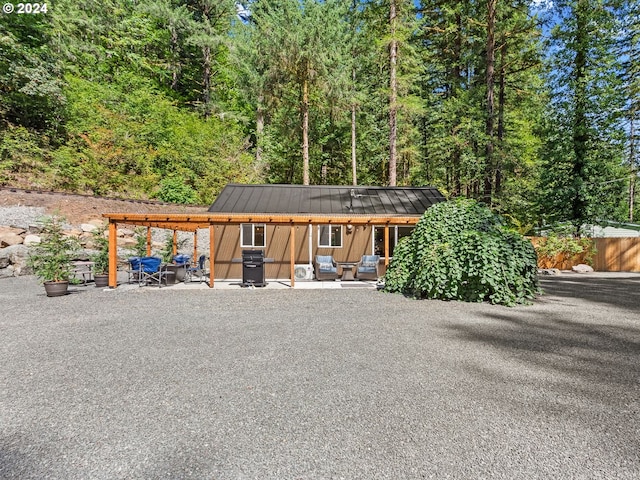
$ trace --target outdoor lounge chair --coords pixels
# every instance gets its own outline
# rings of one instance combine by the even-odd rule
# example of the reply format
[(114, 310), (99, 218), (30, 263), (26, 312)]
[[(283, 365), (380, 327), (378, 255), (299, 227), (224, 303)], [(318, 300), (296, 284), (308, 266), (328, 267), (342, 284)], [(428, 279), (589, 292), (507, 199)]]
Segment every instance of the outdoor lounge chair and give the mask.
[(332, 256), (328, 255), (316, 255), (314, 264), (315, 274), (317, 280), (334, 280), (338, 278), (337, 265)]
[(204, 254), (199, 256), (197, 263), (194, 265), (189, 267), (186, 272), (185, 282), (193, 281), (193, 276), (198, 276), (200, 282), (206, 281), (206, 274), (207, 274), (205, 266), (206, 261), (206, 257)]
[(356, 275), (359, 280), (377, 280), (379, 276), (379, 271), (378, 271), (380, 256), (378, 255), (363, 255), (360, 262), (358, 263), (357, 268)]
[(162, 260), (158, 257), (133, 257), (129, 259), (131, 267), (130, 274), (130, 279), (135, 278), (140, 286), (151, 284), (156, 284), (160, 287), (162, 282), (164, 270), (161, 267)]

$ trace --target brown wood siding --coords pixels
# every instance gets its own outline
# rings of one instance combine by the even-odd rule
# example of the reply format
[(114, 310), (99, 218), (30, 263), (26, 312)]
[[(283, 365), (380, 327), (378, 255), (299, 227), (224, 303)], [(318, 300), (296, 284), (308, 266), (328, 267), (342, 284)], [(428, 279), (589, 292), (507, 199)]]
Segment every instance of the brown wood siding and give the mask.
[[(242, 249), (240, 245), (240, 225), (215, 225), (215, 279), (242, 279), (242, 264), (231, 262), (234, 258), (239, 259), (242, 255)], [(318, 249), (318, 226), (313, 225), (312, 240), (313, 255), (332, 255), (337, 262), (345, 261), (354, 262), (359, 261), (362, 255), (371, 254), (373, 226), (354, 226), (349, 234), (345, 225), (342, 229), (343, 248), (324, 248)], [(290, 225), (272, 225), (266, 224), (266, 240), (265, 257), (274, 259), (274, 263), (265, 263), (265, 275), (267, 279), (289, 279), (290, 271)], [(295, 229), (295, 264), (309, 264), (308, 251), (308, 225), (297, 225)]]

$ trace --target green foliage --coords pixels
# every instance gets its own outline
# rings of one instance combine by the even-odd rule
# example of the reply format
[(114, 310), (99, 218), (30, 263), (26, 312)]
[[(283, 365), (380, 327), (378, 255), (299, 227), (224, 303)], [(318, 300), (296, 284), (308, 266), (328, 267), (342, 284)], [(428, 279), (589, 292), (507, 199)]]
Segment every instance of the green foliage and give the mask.
[(197, 195), (193, 188), (185, 184), (180, 178), (170, 177), (162, 180), (160, 184), (160, 189), (158, 193), (158, 198), (161, 200), (166, 202), (184, 204), (195, 203), (197, 199)]
[(557, 261), (568, 260), (578, 255), (584, 254), (584, 262), (591, 265), (593, 258), (596, 253), (595, 243), (592, 239), (575, 237), (570, 235), (562, 235), (552, 231), (548, 236), (540, 238), (536, 243), (535, 248), (539, 261), (544, 265), (550, 265)]
[(49, 217), (45, 217), (41, 222), (42, 228), (41, 235), (42, 241), (38, 244), (33, 244), (29, 249), (28, 265), (39, 278), (43, 281), (69, 281), (73, 271), (72, 266), (72, 261), (76, 252), (79, 248), (79, 244), (76, 238), (64, 234), (63, 230), (64, 220), (62, 217), (56, 215)]
[[(164, 244), (162, 249), (159, 254), (164, 262), (168, 263), (172, 262), (174, 254), (173, 253), (173, 233), (167, 233), (165, 237)], [(177, 238), (176, 246), (176, 250), (179, 252), (181, 248), (185, 246), (187, 242), (187, 238)]]
[(422, 298), (476, 302), (487, 301), (491, 303), (511, 306), (531, 301), (537, 292), (537, 261), (535, 252), (530, 242), (519, 235), (505, 228), (501, 218), (482, 205), (472, 200), (460, 199), (435, 205), (426, 211), (411, 236), (401, 241), (394, 251), (394, 257), (385, 276), (385, 290)]
[(145, 228), (141, 227), (137, 227), (134, 231), (134, 237), (135, 243), (131, 249), (134, 255), (138, 257), (143, 257), (147, 256), (147, 232)]
[(107, 236), (105, 234), (108, 227), (104, 226), (99, 228), (92, 233), (93, 244), (96, 251), (91, 257), (91, 259), (94, 263), (94, 272), (98, 274), (104, 274), (108, 273), (109, 267), (109, 241)]

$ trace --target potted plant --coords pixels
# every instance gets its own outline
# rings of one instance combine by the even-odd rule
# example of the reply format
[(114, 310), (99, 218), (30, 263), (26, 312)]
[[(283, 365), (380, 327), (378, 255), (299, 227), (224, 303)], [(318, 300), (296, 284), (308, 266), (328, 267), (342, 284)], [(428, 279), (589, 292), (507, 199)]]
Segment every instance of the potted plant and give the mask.
[(42, 241), (38, 244), (33, 244), (30, 248), (28, 260), (28, 264), (38, 278), (43, 282), (47, 296), (61, 296), (67, 293), (69, 281), (73, 273), (73, 267), (72, 262), (75, 254), (79, 248), (79, 240), (64, 234), (63, 229), (64, 219), (57, 215), (46, 217), (41, 221), (42, 226), (41, 235)]
[(108, 273), (109, 269), (109, 243), (108, 239), (105, 235), (106, 227), (104, 226), (92, 232), (93, 238), (94, 248), (96, 251), (91, 257), (91, 259), (94, 263), (94, 278), (95, 286), (103, 288), (108, 286), (109, 281), (109, 277)]

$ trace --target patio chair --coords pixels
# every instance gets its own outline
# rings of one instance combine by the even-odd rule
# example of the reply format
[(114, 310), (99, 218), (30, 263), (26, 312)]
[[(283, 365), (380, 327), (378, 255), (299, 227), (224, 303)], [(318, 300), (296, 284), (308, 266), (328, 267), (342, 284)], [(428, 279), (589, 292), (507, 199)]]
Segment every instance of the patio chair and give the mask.
[(379, 276), (379, 265), (380, 255), (363, 255), (360, 262), (358, 263), (356, 273), (356, 277), (360, 280), (371, 280), (376, 281)]
[(129, 259), (132, 271), (140, 286), (151, 284), (157, 284), (160, 288), (164, 274), (164, 271), (161, 267), (162, 260), (158, 257), (134, 257)]
[(336, 263), (331, 255), (316, 255), (314, 265), (316, 279), (320, 281), (325, 280), (335, 280), (338, 278), (337, 267)]
[(205, 281), (207, 273), (206, 270), (206, 256), (204, 255), (200, 255), (196, 264), (187, 268), (185, 279), (185, 282), (192, 281), (194, 276), (198, 276), (201, 282)]
[(128, 259), (129, 265), (129, 269), (127, 270), (128, 276), (128, 283), (138, 283), (139, 281), (140, 263), (141, 257), (131, 257)]

